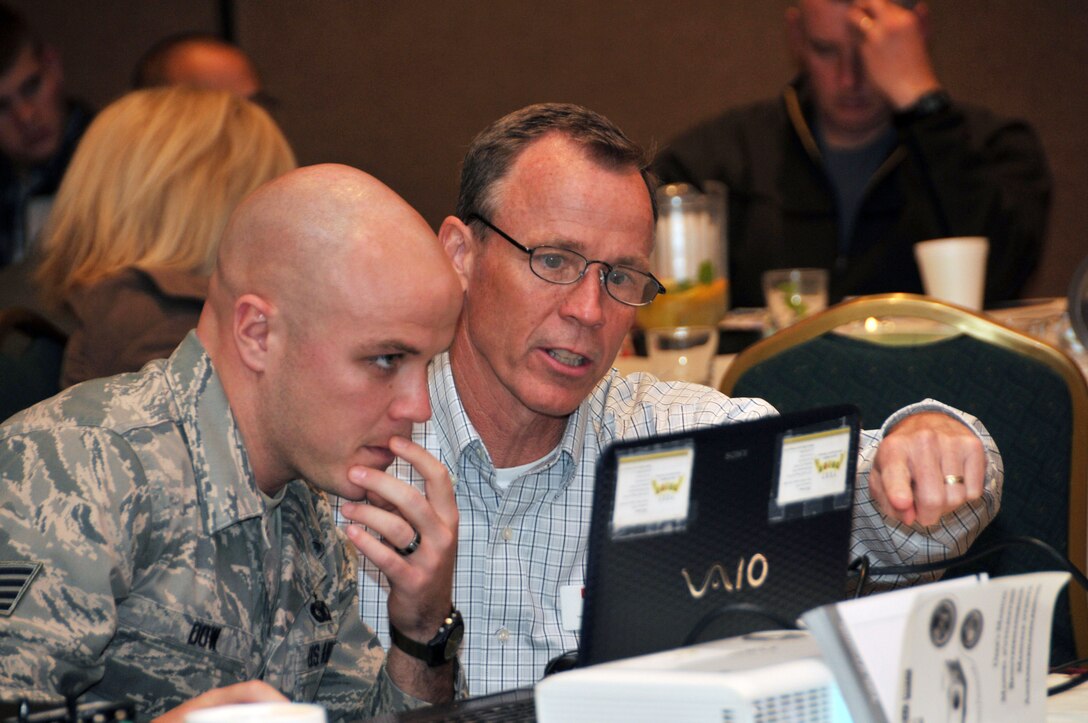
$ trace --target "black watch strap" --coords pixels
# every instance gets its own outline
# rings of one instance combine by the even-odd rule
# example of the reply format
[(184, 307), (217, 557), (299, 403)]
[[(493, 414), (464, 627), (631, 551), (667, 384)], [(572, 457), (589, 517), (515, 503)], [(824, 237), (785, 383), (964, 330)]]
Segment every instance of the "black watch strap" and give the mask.
[(436, 667), (444, 664), (455, 658), (460, 647), (464, 632), (464, 624), (461, 614), (456, 608), (452, 608), (450, 614), (444, 619), (435, 636), (425, 644), (407, 637), (390, 622), (390, 631), (392, 643), (403, 652), (425, 662), (431, 667)]
[(939, 113), (949, 108), (951, 104), (951, 99), (948, 93), (941, 88), (924, 94), (920, 97), (910, 106), (902, 111), (895, 114), (894, 119), (897, 125), (908, 125), (922, 119)]

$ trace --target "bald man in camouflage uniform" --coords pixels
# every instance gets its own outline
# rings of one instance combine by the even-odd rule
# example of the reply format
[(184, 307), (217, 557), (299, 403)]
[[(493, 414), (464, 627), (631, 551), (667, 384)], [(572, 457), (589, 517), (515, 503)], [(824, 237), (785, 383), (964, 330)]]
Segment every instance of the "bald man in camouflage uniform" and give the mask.
[[(135, 699), (141, 719), (180, 720), (186, 711), (217, 704), (271, 700), (317, 701), (328, 708), (331, 719), (354, 718), (451, 698), (457, 662), (431, 666), (395, 648), (387, 655), (357, 614), (355, 551), (335, 528), (324, 491), (359, 499), (376, 492), (389, 503), (370, 518), (387, 542), (354, 530), (349, 534), (359, 550), (401, 583), (400, 596), (388, 608), (410, 638), (427, 641), (449, 613), (458, 513), (443, 465), (406, 439), (413, 423), (429, 417), (425, 372), (430, 356), (449, 345), (460, 306), (460, 286), (427, 224), (393, 192), (366, 174), (341, 166), (318, 166), (293, 172), (255, 192), (236, 212), (225, 234), (202, 320), (167, 361), (154, 361), (138, 373), (87, 382), (10, 419), (0, 433), (0, 701), (59, 702), (63, 696), (82, 694), (82, 701)], [(397, 454), (430, 479), (426, 497), (383, 472)]]

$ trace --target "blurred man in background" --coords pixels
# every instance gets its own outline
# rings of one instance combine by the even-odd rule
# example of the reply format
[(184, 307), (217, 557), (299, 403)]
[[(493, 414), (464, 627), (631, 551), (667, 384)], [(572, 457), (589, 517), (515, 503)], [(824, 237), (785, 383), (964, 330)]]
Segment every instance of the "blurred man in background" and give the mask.
[(800, 0), (785, 14), (789, 44), (800, 71), (779, 98), (733, 109), (690, 130), (663, 149), (653, 165), (662, 182), (718, 180), (729, 186), (729, 263), (732, 299), (735, 306), (762, 306), (760, 274), (770, 268), (817, 267), (831, 270), (831, 301), (850, 295), (898, 291), (922, 292), (922, 283), (913, 255), (913, 243), (942, 236), (983, 235), (990, 239), (985, 300), (1016, 299), (1037, 264), (1043, 245), (1052, 182), (1040, 142), (1030, 126), (951, 99), (936, 74), (926, 43), (930, 15), (925, 3), (885, 0)]
[(64, 96), (64, 75), (60, 56), (56, 49), (43, 42), (22, 16), (10, 8), (0, 4), (0, 268), (19, 262), (27, 256), (46, 217), (53, 197), (80, 137), (91, 120), (90, 109)]

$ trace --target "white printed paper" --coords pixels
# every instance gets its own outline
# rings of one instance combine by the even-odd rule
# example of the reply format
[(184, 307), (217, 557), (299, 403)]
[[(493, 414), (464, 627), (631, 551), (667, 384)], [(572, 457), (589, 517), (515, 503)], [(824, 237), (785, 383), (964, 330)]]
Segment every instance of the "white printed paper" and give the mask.
[(898, 687), (901, 721), (913, 723), (936, 721), (991, 723), (1044, 720), (1046, 708), (1046, 685), (1052, 616), (1055, 599), (1069, 578), (1068, 573), (1046, 572), (990, 579), (987, 584), (941, 591), (917, 598), (905, 628), (901, 676)]

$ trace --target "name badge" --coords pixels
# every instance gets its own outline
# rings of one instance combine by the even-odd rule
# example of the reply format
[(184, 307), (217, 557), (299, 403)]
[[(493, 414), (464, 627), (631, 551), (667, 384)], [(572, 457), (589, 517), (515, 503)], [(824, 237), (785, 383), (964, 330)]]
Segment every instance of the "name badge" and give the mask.
[(561, 625), (565, 631), (577, 632), (581, 631), (581, 624), (584, 594), (584, 587), (580, 585), (565, 585), (560, 588)]

